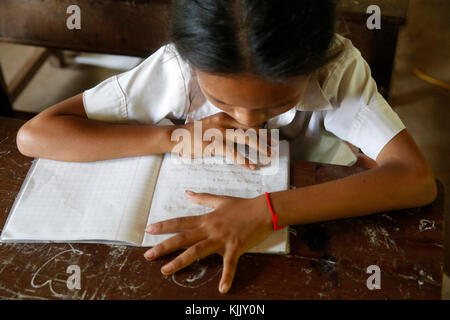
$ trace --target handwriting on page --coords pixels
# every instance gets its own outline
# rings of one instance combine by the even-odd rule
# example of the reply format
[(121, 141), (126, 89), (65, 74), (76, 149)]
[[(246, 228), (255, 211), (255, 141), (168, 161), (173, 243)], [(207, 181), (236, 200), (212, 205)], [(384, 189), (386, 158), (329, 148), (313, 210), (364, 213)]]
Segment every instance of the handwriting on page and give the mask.
[[(187, 189), (195, 192), (208, 193), (246, 198), (255, 197), (266, 192), (273, 192), (287, 189), (288, 179), (288, 145), (283, 143), (280, 147), (279, 169), (277, 175), (263, 175), (261, 171), (271, 169), (249, 170), (236, 164), (224, 163), (222, 159), (201, 164), (183, 163), (179, 161), (171, 161), (170, 155), (166, 155), (161, 167), (150, 211), (148, 224), (177, 217), (205, 214), (212, 211), (212, 209), (189, 202), (184, 194)], [(155, 235), (145, 234), (143, 246), (152, 246), (174, 235)]]

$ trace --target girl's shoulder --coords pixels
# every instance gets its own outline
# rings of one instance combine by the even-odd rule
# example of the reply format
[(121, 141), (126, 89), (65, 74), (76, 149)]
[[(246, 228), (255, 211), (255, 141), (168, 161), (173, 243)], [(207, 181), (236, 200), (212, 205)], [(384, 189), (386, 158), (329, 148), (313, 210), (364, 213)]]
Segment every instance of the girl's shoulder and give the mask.
[(109, 78), (94, 87), (84, 91), (83, 96), (84, 107), (89, 118), (105, 121), (138, 121), (143, 123), (152, 124), (159, 122), (163, 118), (168, 116), (178, 119), (184, 118), (189, 104), (189, 89), (190, 77), (189, 66), (179, 56), (173, 45), (169, 43), (162, 46), (138, 65), (132, 69)]
[(351, 40), (339, 34), (335, 34), (332, 42), (328, 51), (329, 56), (331, 57), (329, 62), (314, 72), (314, 74), (323, 93), (335, 108), (339, 103), (341, 98), (350, 95), (363, 95), (367, 89), (366, 87), (371, 86), (371, 72), (370, 68), (358, 49), (354, 46)]
[(132, 78), (138, 78), (147, 83), (152, 78), (156, 77), (160, 79), (165, 79), (171, 82), (183, 82), (184, 85), (190, 82), (192, 76), (192, 72), (189, 65), (179, 54), (174, 44), (170, 42), (162, 45), (136, 67), (118, 76), (121, 77), (127, 75)]
[(320, 68), (315, 72), (318, 77), (319, 82), (325, 87), (330, 79), (331, 74), (335, 76), (341, 72), (344, 72), (347, 66), (352, 63), (357, 62), (357, 60), (362, 59), (360, 52), (353, 44), (351, 40), (339, 34), (335, 34), (328, 50), (327, 54), (330, 58), (329, 62)]
[(162, 62), (166, 63), (168, 61), (172, 61), (172, 63), (176, 63), (178, 66), (181, 72), (185, 78), (189, 78), (192, 77), (192, 70), (188, 62), (182, 58), (178, 51), (173, 43), (167, 43), (160, 48), (163, 52), (163, 54), (164, 58)]

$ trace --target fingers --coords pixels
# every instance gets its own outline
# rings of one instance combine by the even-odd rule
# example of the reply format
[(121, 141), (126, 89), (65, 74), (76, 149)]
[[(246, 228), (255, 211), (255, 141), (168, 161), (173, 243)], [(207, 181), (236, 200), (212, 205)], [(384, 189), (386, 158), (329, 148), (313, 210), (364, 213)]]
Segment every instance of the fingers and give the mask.
[(197, 230), (189, 232), (184, 232), (176, 235), (162, 242), (150, 249), (145, 252), (144, 257), (148, 260), (152, 260), (170, 253), (182, 248), (186, 248), (198, 242), (204, 238), (204, 236), (200, 230), (201, 229), (197, 229)]
[(199, 226), (201, 222), (202, 216), (190, 216), (186, 217), (182, 217), (170, 219), (162, 221), (148, 225), (145, 230), (147, 233), (156, 234), (174, 233), (189, 229), (191, 229)]
[[(271, 139), (269, 131), (266, 129), (255, 128), (251, 128), (244, 132), (238, 129), (235, 133), (237, 137), (237, 141), (245, 141), (246, 145), (265, 156), (270, 156), (271, 154), (270, 143), (271, 145)], [(248, 131), (252, 129), (254, 131)], [(260, 132), (257, 130), (263, 130)]]
[[(267, 129), (250, 128), (245, 131), (241, 129), (234, 130), (231, 134), (227, 132), (225, 142), (236, 144), (246, 145), (255, 151), (259, 152), (265, 156), (271, 156), (271, 151), (270, 146), (271, 138), (269, 134)], [(258, 133), (258, 130), (264, 130), (262, 131)]]
[(190, 247), (170, 262), (162, 267), (161, 272), (166, 275), (171, 274), (191, 264), (197, 260), (204, 257), (216, 252), (218, 245), (211, 240), (203, 240), (195, 245)]
[[(271, 138), (270, 130), (259, 127), (243, 125), (224, 112), (221, 112), (214, 115), (207, 117), (205, 128), (208, 128), (206, 136), (209, 137), (208, 141), (218, 142), (204, 145), (203, 155), (212, 155), (219, 152), (228, 159), (248, 169), (256, 169), (256, 164), (258, 161), (258, 154), (263, 157), (271, 157), (272, 153), (271, 146), (277, 143)], [(250, 158), (237, 151), (237, 145), (243, 146), (244, 145), (250, 147)], [(213, 135), (209, 130), (216, 130)], [(215, 140), (218, 136), (220, 142)]]
[(219, 285), (219, 291), (223, 294), (227, 292), (230, 288), (233, 281), (238, 261), (239, 257), (238, 253), (236, 249), (230, 249), (226, 250), (223, 258), (223, 263), (224, 267)]
[(192, 191), (188, 190), (187, 189), (186, 194), (186, 195), (190, 201), (196, 204), (197, 204), (211, 208), (218, 208), (223, 202), (225, 200), (232, 198), (232, 197), (216, 195), (205, 193), (196, 193)]
[[(197, 227), (197, 233), (194, 237), (189, 233), (184, 232), (169, 239), (161, 243), (157, 250), (158, 256), (164, 254), (159, 252), (158, 250), (165, 252), (170, 249), (167, 248), (177, 247), (175, 249), (171, 249), (171, 251), (175, 251), (184, 245), (185, 247), (199, 241), (202, 237), (199, 233), (198, 227), (200, 227), (205, 216), (206, 215), (182, 217), (162, 221), (148, 225), (145, 231), (151, 234), (159, 234), (176, 233), (185, 230), (189, 230)], [(217, 208), (226, 200), (232, 199), (234, 197), (216, 195), (205, 193), (197, 193), (187, 190), (186, 195), (191, 202), (211, 208)], [(149, 250), (147, 256), (148, 257), (155, 255), (155, 250)]]
[(244, 168), (251, 169), (256, 169), (256, 164), (249, 159), (248, 159), (238, 151), (238, 146), (233, 144), (234, 143), (229, 143), (225, 141), (225, 145), (222, 148), (223, 150), (221, 154), (223, 156), (229, 160), (234, 162), (239, 165), (243, 166)]
[(245, 157), (238, 149), (239, 149), (237, 145), (233, 145), (231, 153), (230, 151), (226, 153), (226, 158), (227, 158), (244, 167), (245, 168), (253, 170), (256, 169), (256, 163)]
[[(270, 133), (270, 130), (264, 129), (263, 133), (267, 135), (266, 143), (262, 144), (258, 140), (258, 133), (262, 133), (257, 130), (263, 129), (261, 127), (249, 126), (243, 125), (227, 114), (223, 113), (222, 117), (222, 121), (226, 123), (225, 127), (232, 129), (238, 129), (233, 131), (233, 139), (237, 138), (240, 143), (245, 144), (254, 149), (262, 153), (266, 156), (270, 156), (271, 154), (270, 148), (267, 147), (272, 145), (272, 141)], [(237, 141), (233, 141), (233, 143)]]

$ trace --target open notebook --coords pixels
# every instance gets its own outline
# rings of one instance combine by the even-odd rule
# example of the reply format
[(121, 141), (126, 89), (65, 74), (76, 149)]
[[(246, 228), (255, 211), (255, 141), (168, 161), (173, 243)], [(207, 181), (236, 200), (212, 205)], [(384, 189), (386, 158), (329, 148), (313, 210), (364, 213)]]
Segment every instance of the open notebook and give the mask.
[[(180, 159), (175, 161), (171, 154), (124, 158), (91, 162), (67, 162), (36, 158), (31, 167), (11, 210), (1, 236), (1, 241), (30, 242), (71, 242), (116, 243), (139, 246), (154, 246), (174, 234), (156, 235), (145, 234), (144, 229), (148, 224), (176, 217), (204, 214), (213, 210), (187, 201), (185, 190), (250, 198), (268, 192), (286, 190), (289, 185), (289, 147), (287, 141), (281, 141), (279, 145), (278, 169), (276, 174), (263, 174), (265, 170), (274, 169), (269, 166), (252, 171), (232, 163), (223, 161), (221, 157), (212, 157), (208, 163), (181, 163)], [(263, 253), (289, 253), (289, 234), (288, 227), (274, 232), (262, 242), (248, 251)]]

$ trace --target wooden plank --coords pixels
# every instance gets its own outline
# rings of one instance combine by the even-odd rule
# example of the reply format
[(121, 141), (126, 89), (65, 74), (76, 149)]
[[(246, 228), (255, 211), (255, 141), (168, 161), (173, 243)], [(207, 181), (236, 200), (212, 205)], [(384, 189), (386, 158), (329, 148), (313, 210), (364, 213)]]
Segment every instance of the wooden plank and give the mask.
[(4, 77), (1, 66), (0, 64), (0, 117), (13, 117), (13, 110), (11, 102), (8, 95), (6, 83), (4, 79)]
[(53, 67), (59, 68), (63, 68), (67, 66), (67, 62), (65, 60), (64, 54), (62, 50), (52, 49), (54, 50), (51, 50), (50, 62)]
[(350, 18), (365, 24), (366, 19), (369, 15), (366, 13), (369, 6), (374, 5), (379, 6), (382, 17), (382, 23), (400, 25), (406, 25), (409, 2), (409, 0), (360, 0), (356, 1), (352, 0), (340, 0), (337, 5), (337, 16), (339, 17)]
[(50, 55), (51, 51), (45, 48), (36, 48), (33, 54), (19, 70), (11, 81), (8, 87), (9, 96), (11, 101), (14, 102), (27, 85), (45, 62)]
[(81, 30), (69, 30), (66, 25), (66, 21), (69, 16), (66, 11), (69, 6), (74, 4), (73, 0), (53, 0), (41, 1), (19, 0), (1, 0), (0, 5), (0, 40), (4, 41), (45, 47), (78, 51), (118, 54), (146, 57), (160, 47), (166, 40), (167, 27), (170, 5), (170, 0), (101, 0), (97, 1), (85, 0), (76, 1), (81, 10)]
[(381, 30), (369, 30), (365, 25), (347, 18), (345, 19), (340, 19), (336, 25), (336, 32), (350, 39), (356, 48), (360, 51), (362, 56), (368, 63), (372, 72), (372, 76), (377, 84), (379, 92), (387, 99), (389, 98), (389, 91), (394, 63), (395, 53), (397, 44), (398, 32), (398, 26), (394, 25), (384, 25)]

